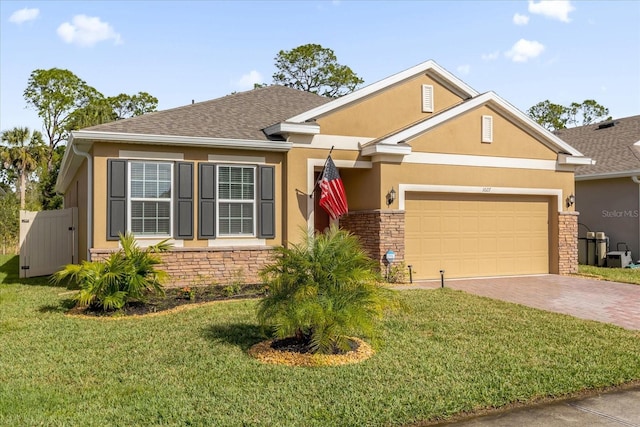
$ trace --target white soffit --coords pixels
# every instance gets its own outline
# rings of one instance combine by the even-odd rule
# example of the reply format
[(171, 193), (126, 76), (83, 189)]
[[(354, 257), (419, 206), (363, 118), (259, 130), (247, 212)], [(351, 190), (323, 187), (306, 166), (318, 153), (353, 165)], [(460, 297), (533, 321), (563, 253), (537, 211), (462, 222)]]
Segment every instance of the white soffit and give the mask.
[(322, 115), (373, 94), (381, 90), (422, 73), (428, 73), (428, 75), (446, 87), (464, 98), (476, 97), (479, 93), (461, 80), (443, 68), (434, 61), (429, 60), (358, 90), (315, 108), (290, 118), (285, 121), (302, 123)]

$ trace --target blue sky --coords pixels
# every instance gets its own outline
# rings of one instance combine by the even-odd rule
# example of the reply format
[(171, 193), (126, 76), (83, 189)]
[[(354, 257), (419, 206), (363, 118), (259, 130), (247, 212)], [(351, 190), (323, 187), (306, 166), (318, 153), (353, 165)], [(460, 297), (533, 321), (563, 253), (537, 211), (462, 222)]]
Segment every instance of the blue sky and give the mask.
[(41, 122), (34, 111), (27, 109), (22, 94), (33, 69), (67, 68), (106, 96), (144, 91), (158, 97), (161, 110), (252, 88), (254, 82), (270, 83), (278, 50), (288, 50), (305, 43), (317, 43), (334, 50), (340, 63), (350, 66), (368, 85), (431, 58), (480, 92), (492, 90), (523, 111), (544, 99), (566, 105), (592, 98), (608, 108), (615, 118), (640, 114), (640, 1), (465, 1), (416, 1), (412, 2), (350, 1), (219, 2), (215, 1), (96, 1), (42, 2), (1, 0), (0, 11), (0, 131), (22, 125), (41, 130)]

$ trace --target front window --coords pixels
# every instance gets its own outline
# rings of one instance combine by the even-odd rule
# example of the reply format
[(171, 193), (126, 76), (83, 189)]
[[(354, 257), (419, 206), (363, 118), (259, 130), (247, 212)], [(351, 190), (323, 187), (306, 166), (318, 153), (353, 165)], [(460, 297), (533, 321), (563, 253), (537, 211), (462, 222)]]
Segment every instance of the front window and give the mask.
[(159, 236), (164, 237), (171, 236), (172, 188), (172, 164), (156, 162), (133, 162), (129, 163), (130, 204), (129, 209), (129, 229), (134, 235), (149, 236)]
[(220, 236), (255, 236), (255, 167), (251, 166), (221, 166), (217, 167), (218, 175), (217, 179), (218, 187), (218, 228)]

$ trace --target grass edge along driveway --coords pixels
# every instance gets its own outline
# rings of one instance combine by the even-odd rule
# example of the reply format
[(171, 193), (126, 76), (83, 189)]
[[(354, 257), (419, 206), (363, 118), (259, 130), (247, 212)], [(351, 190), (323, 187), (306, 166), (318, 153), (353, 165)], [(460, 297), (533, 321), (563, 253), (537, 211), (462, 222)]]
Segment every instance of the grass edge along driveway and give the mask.
[(402, 291), (408, 310), (387, 316), (383, 324), (376, 356), (360, 364), (340, 367), (296, 368), (260, 364), (246, 355), (247, 348), (264, 338), (254, 317), (256, 301), (240, 301), (209, 305), (182, 312), (146, 318), (110, 320), (72, 318), (64, 315), (60, 302), (68, 296), (65, 289), (46, 286), (44, 280), (38, 279), (24, 283), (0, 283), (0, 425), (287, 425), (293, 426), (336, 425), (400, 425), (448, 418), (461, 413), (575, 393), (585, 389), (617, 385), (640, 379), (640, 333), (479, 297), (448, 289)]

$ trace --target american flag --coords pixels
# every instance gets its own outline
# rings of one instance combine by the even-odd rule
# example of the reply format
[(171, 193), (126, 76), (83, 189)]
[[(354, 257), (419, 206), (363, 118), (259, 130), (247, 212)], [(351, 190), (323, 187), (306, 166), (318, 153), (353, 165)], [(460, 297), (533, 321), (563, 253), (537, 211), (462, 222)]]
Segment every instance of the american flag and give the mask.
[(348, 208), (345, 190), (341, 179), (333, 161), (329, 155), (324, 169), (320, 183), (321, 194), (319, 204), (329, 215), (333, 219), (338, 218), (348, 212)]

